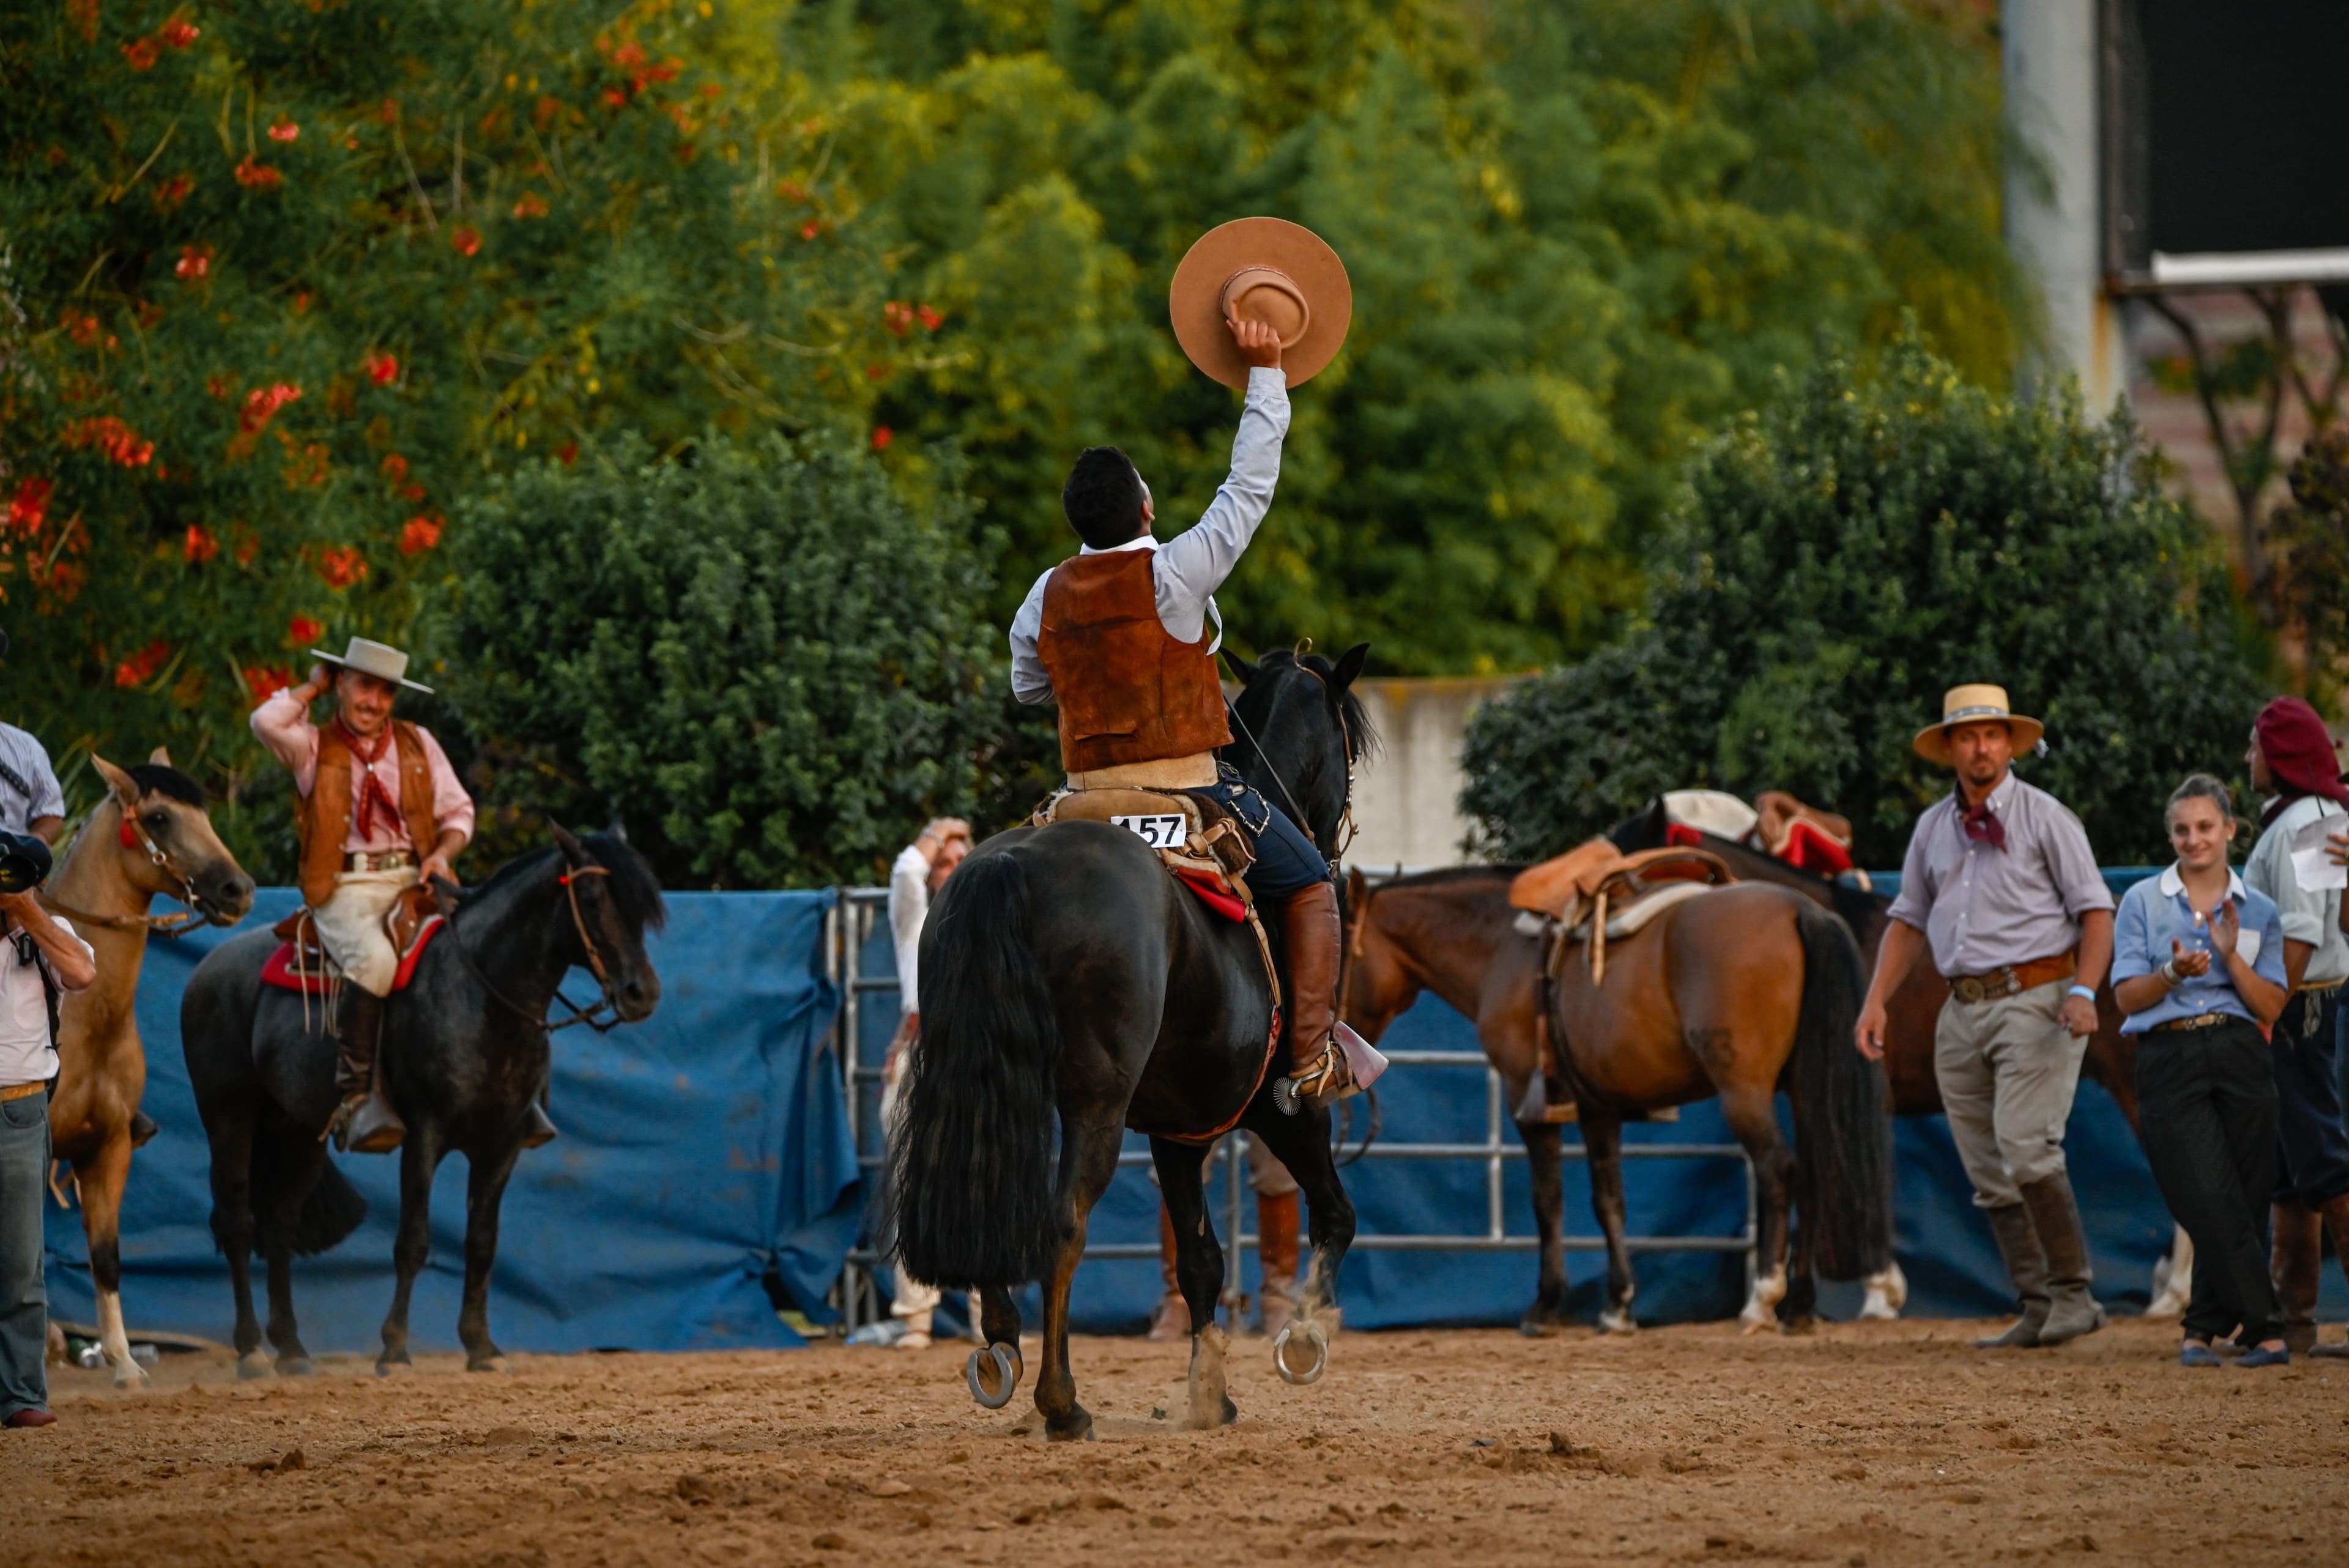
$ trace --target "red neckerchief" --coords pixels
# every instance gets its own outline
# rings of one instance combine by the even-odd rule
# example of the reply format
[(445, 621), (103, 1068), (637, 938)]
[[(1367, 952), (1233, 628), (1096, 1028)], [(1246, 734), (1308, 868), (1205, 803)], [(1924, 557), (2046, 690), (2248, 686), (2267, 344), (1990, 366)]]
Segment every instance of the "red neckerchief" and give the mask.
[(404, 841), (409, 836), (397, 803), (374, 770), (374, 764), (382, 758), (393, 734), (388, 722), (371, 745), (351, 730), (338, 713), (333, 722), (346, 744), (361, 762), (364, 780), (358, 807), (358, 820), (355, 826), (362, 841), (374, 837), (378, 816), (389, 836)]
[(1960, 806), (1960, 826), (1967, 839), (1986, 843), (2002, 853), (2006, 847), (2006, 832), (2002, 824), (1991, 809), (1987, 799), (1971, 807)]

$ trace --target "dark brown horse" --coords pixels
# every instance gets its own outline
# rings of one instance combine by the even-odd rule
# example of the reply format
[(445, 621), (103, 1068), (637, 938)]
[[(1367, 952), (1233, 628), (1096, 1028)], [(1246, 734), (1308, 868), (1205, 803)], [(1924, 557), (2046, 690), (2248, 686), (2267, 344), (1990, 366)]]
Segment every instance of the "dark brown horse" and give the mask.
[[(1840, 1036), (1858, 1009), (1858, 957), (1847, 933), (1807, 901), (1770, 887), (1723, 888), (1665, 912), (1647, 932), (1611, 946), (1606, 981), (1596, 988), (1575, 953), (1559, 977), (1554, 1038), (1567, 1043), (1598, 1217), (1610, 1247), (1605, 1327), (1630, 1328), (1630, 1260), (1624, 1245), (1619, 1125), (1624, 1114), (1716, 1096), (1762, 1181), (1762, 1261), (1744, 1321), (1762, 1327), (1784, 1297), (1791, 1322), (1810, 1319), (1814, 1250), (1830, 1274), (1882, 1271), (1889, 1263), (1891, 1210), (1882, 1080)], [(1468, 1015), (1516, 1106), (1539, 1065), (1533, 1029), (1538, 950), (1507, 904), (1515, 867), (1460, 867), (1373, 886), (1356, 874), (1351, 889), (1345, 1015), (1373, 1040), (1426, 989)], [(1519, 1327), (1523, 1334), (1550, 1331), (1565, 1311), (1565, 1197), (1557, 1125), (1521, 1120), (1541, 1239), (1541, 1284)], [(1798, 1147), (1781, 1141), (1773, 1098), (1792, 1090)], [(1802, 1224), (1790, 1240), (1786, 1208), (1800, 1190)]]

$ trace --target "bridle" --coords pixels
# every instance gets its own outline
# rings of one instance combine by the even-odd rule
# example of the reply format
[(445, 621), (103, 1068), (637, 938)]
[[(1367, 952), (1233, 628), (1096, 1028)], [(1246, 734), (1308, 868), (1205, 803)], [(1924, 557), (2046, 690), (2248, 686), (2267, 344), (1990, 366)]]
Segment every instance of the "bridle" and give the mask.
[[(1353, 803), (1356, 770), (1355, 750), (1342, 700), (1330, 691), (1327, 680), (1302, 660), (1311, 649), (1312, 639), (1305, 638), (1296, 645), (1294, 668), (1314, 679), (1322, 688), (1339, 726), (1346, 768), (1346, 784), (1340, 818), (1335, 834), (1338, 843), (1325, 856), (1333, 864), (1341, 864), (1357, 833)], [(1306, 815), (1269, 755), (1239, 714), (1236, 704), (1226, 698), (1226, 705), (1235, 724), (1263, 763), (1299, 826), (1310, 840), (1314, 836)]]
[(561, 1003), (571, 1015), (554, 1023), (508, 998), (481, 970), (455, 927), (453, 901), (436, 882), (434, 893), (450, 927), (449, 937), (471, 975), (492, 999), (546, 1034), (584, 1023), (600, 1034), (618, 1027), (621, 1022), (604, 956), (588, 931), (578, 899), (576, 880), (589, 876), (609, 877), (609, 868), (599, 865), (567, 866), (558, 879), (564, 889), (569, 910), (589, 967), (603, 992), (600, 1000), (583, 1010), (557, 986), (553, 1000)]
[(98, 914), (75, 909), (56, 899), (44, 889), (38, 895), (46, 908), (78, 926), (86, 924), (109, 929), (142, 931), (174, 938), (211, 919), (192, 882), (146, 830), (134, 809), (117, 799), (123, 816), (119, 836), (123, 848), (142, 848), (151, 864), (180, 886), (184, 909), (177, 914), (128, 916)]

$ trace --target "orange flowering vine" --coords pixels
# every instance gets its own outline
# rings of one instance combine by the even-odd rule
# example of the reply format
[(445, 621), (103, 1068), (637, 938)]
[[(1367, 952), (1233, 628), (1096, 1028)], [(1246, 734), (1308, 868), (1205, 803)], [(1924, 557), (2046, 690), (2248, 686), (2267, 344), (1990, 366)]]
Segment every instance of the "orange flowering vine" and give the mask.
[(185, 50), (200, 36), (201, 29), (182, 17), (175, 16), (160, 29), (158, 36), (161, 42), (177, 50)]
[(286, 641), (295, 645), (314, 643), (323, 638), (326, 630), (324, 624), (313, 618), (297, 614), (290, 620)]
[(394, 382), (399, 376), (399, 362), (396, 356), (387, 353), (371, 352), (363, 357), (362, 367), (374, 385), (384, 386)]
[(174, 269), (176, 275), (188, 280), (201, 279), (207, 275), (212, 254), (212, 247), (208, 244), (192, 244), (183, 247)]
[(183, 545), (184, 557), (190, 564), (201, 564), (210, 561), (219, 553), (220, 545), (218, 539), (209, 529), (201, 524), (191, 524), (186, 531)]
[(478, 232), (470, 226), (462, 226), (453, 231), (450, 237), (451, 247), (460, 254), (469, 258), (476, 254), (481, 246), (481, 237)]
[(249, 154), (235, 166), (233, 172), (239, 182), (251, 188), (265, 190), (283, 186), (283, 174), (274, 168), (258, 163)]
[(150, 462), (155, 447), (151, 441), (143, 440), (124, 421), (115, 416), (102, 416), (83, 420), (67, 427), (62, 436), (67, 445), (75, 449), (95, 448), (108, 458), (124, 467), (141, 467)]
[(366, 579), (368, 575), (368, 566), (362, 553), (356, 547), (321, 550), (316, 569), (329, 588), (341, 590)]
[(243, 668), (241, 673), (250, 696), (254, 701), (265, 701), (281, 691), (290, 688), (294, 683), (291, 670), (281, 667), (253, 666)]
[(5, 516), (6, 526), (11, 532), (28, 536), (38, 532), (46, 521), (53, 483), (48, 478), (36, 475), (25, 478), (9, 502)]
[(288, 119), (282, 119), (268, 127), (267, 135), (271, 140), (285, 143), (291, 143), (296, 140), (300, 133), (300, 128), (298, 124)]
[(142, 37), (122, 47), (121, 52), (133, 71), (144, 71), (152, 67), (160, 57), (160, 47), (158, 41), (151, 37)]
[(413, 556), (436, 547), (445, 526), (445, 517), (419, 515), (409, 519), (404, 526), (399, 543), (399, 549), (403, 555)]
[(132, 688), (142, 684), (152, 677), (171, 655), (171, 648), (166, 640), (159, 639), (118, 665), (112, 678), (119, 688)]

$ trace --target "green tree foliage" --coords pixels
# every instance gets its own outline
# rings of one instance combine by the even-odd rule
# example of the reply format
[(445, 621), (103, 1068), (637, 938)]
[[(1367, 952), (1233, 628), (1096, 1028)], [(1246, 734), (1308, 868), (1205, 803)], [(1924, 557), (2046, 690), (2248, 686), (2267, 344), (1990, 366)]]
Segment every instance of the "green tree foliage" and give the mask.
[(1953, 683), (1993, 680), (2048, 725), (2049, 753), (2019, 768), (2077, 811), (2107, 863), (2163, 856), (2160, 803), (2187, 771), (2234, 772), (2261, 692), (2235, 646), (2234, 604), (2203, 525), (2159, 491), (2147, 450), (2124, 416), (2099, 426), (2085, 421), (2076, 398), (2019, 403), (1979, 390), (1913, 339), (1897, 340), (1872, 380), (1830, 356), (1707, 445), (1649, 560), (1651, 591), (1640, 623), (1619, 642), (1484, 707), (1470, 724), (1464, 800), (1486, 852), (1506, 857), (1550, 854), (1612, 824), (1663, 788), (1708, 785), (1748, 795), (1775, 786), (1851, 816), (1864, 865), (1899, 866), (1915, 814), (1951, 788), (1947, 774), (1915, 756), (1910, 742)]
[(358, 631), (405, 642), (417, 607), (445, 577), (452, 504), (519, 458), (575, 452), (616, 429), (667, 445), (709, 425), (864, 431), (874, 380), (852, 368), (903, 352), (884, 321), (881, 266), (856, 233), (828, 130), (771, 54), (750, 66), (702, 5), (548, 0), (518, 7), (411, 0), (180, 4), (71, 0), (0, 10), (0, 565), (16, 647), (9, 662), (10, 718), (36, 726), (57, 750), (142, 756), (158, 739), (213, 784), (283, 794), (282, 776), (244, 734), (243, 713), (319, 639)]
[(2315, 699), (2328, 705), (2337, 699), (2343, 681), (2342, 659), (2349, 653), (2349, 426), (2336, 425), (2312, 435), (2289, 472), (2291, 503), (2278, 509), (2267, 530), (2271, 542), (2283, 553), (2282, 568), (2274, 581), (2284, 618), (2300, 631), (2306, 648), (2306, 688)]
[(1761, 8), (1696, 0), (1548, 6), (1520, 0), (1467, 12), (1419, 0), (1105, 0), (1058, 7), (997, 0), (896, 0), (808, 10), (799, 23), (837, 73), (870, 222), (888, 232), (904, 293), (943, 316), (931, 353), (885, 385), (881, 417), (914, 445), (951, 439), (972, 462), (972, 488), (1010, 545), (998, 613), (1069, 547), (1056, 497), (1071, 452), (1095, 441), (1126, 446), (1149, 475), (1169, 527), (1195, 517), (1224, 472), (1233, 399), (1186, 368), (1165, 327), (1165, 287), (1183, 250), (1210, 223), (1257, 212), (1294, 217), (1324, 234), (1348, 261), (1355, 290), (1354, 332), (1338, 363), (1299, 395), (1275, 518), (1225, 597), (1233, 622), (1272, 642), (1306, 630), (1331, 641), (1370, 639), (1386, 668), (1423, 672), (1521, 668), (1588, 647), (1638, 597), (1637, 553), (1695, 438), (1766, 393), (1773, 369), (1806, 359), (1820, 327), (1850, 343), (1884, 339), (1903, 306), (1916, 309), (1978, 375), (2004, 373), (2014, 292), (1996, 220), (2001, 142), (1995, 61), (1982, 38), (1905, 5), (1855, 0)]
[(1000, 726), (993, 637), (978, 620), (986, 575), (958, 542), (958, 514), (918, 518), (893, 495), (880, 467), (864, 454), (823, 448), (802, 458), (774, 436), (751, 443), (715, 438), (668, 462), (631, 436), (592, 461), (525, 464), (496, 495), (463, 505), (451, 540), (458, 578), (442, 630), (452, 695), (481, 744), (475, 769), (493, 831), (536, 834), (538, 813), (594, 824), (616, 812), (669, 887), (757, 888), (874, 879), (905, 841), (907, 822), (971, 808), (982, 753)]

